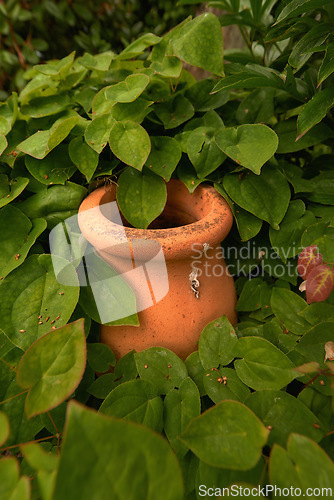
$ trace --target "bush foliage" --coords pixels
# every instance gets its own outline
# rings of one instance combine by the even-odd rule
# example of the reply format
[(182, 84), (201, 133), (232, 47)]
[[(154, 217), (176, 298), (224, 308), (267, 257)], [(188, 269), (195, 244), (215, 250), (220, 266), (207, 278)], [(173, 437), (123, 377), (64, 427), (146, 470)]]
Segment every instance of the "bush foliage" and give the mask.
[[(0, 381), (0, 452), (0, 497), (26, 499), (189, 499), (201, 498), (206, 487), (215, 493), (234, 485), (252, 488), (275, 485), (292, 497), (316, 487), (312, 499), (334, 487), (333, 411), (334, 407), (334, 324), (333, 269), (334, 260), (333, 87), (333, 7), (329, 1), (223, 0), (212, 3), (228, 11), (219, 18), (211, 14), (186, 19), (164, 36), (145, 34), (120, 52), (104, 47), (77, 57), (74, 52), (26, 71), (27, 84), (18, 95), (14, 93), (0, 105)], [(210, 182), (229, 201), (236, 222), (223, 247), (227, 261), (237, 283), (239, 324), (232, 326), (223, 315), (205, 327), (200, 337), (199, 348), (184, 361), (161, 346), (126, 355), (117, 362), (109, 347), (99, 343), (99, 323), (88, 290), (80, 287), (75, 265), (81, 250), (79, 243), (71, 264), (65, 251), (50, 258), (49, 231), (76, 213), (87, 192), (103, 182), (118, 182), (118, 206), (134, 226), (145, 228), (161, 213), (165, 202), (166, 181), (176, 176), (192, 191), (202, 182)], [(237, 24), (246, 42), (245, 50), (222, 51), (221, 25)], [(197, 83), (182, 62), (208, 70), (213, 75)], [(72, 287), (57, 282), (54, 267), (66, 268)]]

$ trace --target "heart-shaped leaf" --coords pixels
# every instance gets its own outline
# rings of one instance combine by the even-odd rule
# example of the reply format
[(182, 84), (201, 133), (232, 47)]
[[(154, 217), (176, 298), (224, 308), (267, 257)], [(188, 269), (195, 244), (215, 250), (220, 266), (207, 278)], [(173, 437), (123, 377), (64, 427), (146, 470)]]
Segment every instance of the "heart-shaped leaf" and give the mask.
[(112, 128), (110, 133), (109, 140), (110, 147), (112, 151), (122, 162), (135, 168), (141, 170), (147, 159), (151, 149), (151, 145), (150, 138), (145, 129), (137, 123), (129, 120), (126, 120), (121, 122), (116, 122)]
[(95, 171), (99, 161), (99, 156), (96, 151), (88, 146), (84, 141), (82, 137), (77, 137), (72, 139), (69, 145), (68, 149), (69, 155), (72, 161), (76, 166), (82, 174), (83, 173), (86, 177), (88, 183), (90, 181)]
[(223, 185), (229, 196), (239, 205), (259, 218), (269, 222), (272, 227), (277, 230), (280, 229), (278, 225), (284, 217), (289, 204), (291, 194), (289, 186), (287, 181), (283, 175), (277, 168), (268, 165), (262, 168), (261, 175), (257, 175), (253, 173), (243, 174), (227, 174), (224, 178)]
[(146, 164), (154, 172), (162, 177), (165, 181), (169, 181), (172, 174), (181, 159), (182, 152), (178, 142), (174, 138), (166, 136), (153, 136), (151, 138), (152, 148), (148, 158)]
[(181, 384), (179, 389), (171, 389), (167, 394), (164, 400), (164, 428), (168, 439), (176, 454), (180, 457), (184, 456), (189, 449), (176, 438), (185, 430), (185, 429), (192, 419), (200, 415), (200, 397), (198, 389), (195, 383), (188, 376)]
[(226, 317), (227, 316), (223, 316), (209, 323), (202, 332), (199, 341), (199, 356), (204, 369), (217, 368), (220, 364), (227, 365), (234, 359), (233, 350), (234, 346), (237, 341), (237, 336), (232, 326)]
[(84, 372), (86, 361), (86, 345), (84, 329), (84, 321), (82, 319), (59, 328), (55, 331), (51, 331), (40, 338), (27, 350), (20, 362), (17, 375), (18, 382), (24, 389), (29, 389), (26, 400), (25, 408), (28, 417), (43, 413), (57, 406), (73, 393), (79, 384)]
[(243, 358), (235, 361), (235, 367), (238, 377), (248, 386), (256, 390), (271, 389), (280, 389), (293, 380), (297, 375), (294, 369), (294, 365), (287, 356), (270, 342), (263, 338), (257, 337), (243, 337), (239, 339), (234, 348), (234, 355), (238, 358)]
[(124, 81), (108, 87), (105, 92), (107, 99), (117, 102), (122, 103), (128, 103), (134, 101), (144, 90), (147, 86), (149, 82), (149, 77), (144, 74), (137, 73), (128, 76)]
[(0, 174), (0, 208), (6, 205), (18, 197), (28, 184), (29, 183), (29, 179), (21, 177), (14, 179), (9, 180), (6, 174)]
[(35, 242), (37, 237), (43, 232), (46, 227), (46, 221), (42, 219), (34, 219), (32, 223), (19, 209), (7, 204), (0, 212), (0, 276), (4, 277), (17, 267), (23, 263), (31, 247)]
[(187, 376), (187, 370), (181, 359), (175, 354), (166, 348), (158, 347), (152, 347), (150, 348), (135, 354), (135, 359), (139, 375), (141, 379), (146, 380), (154, 385), (158, 388), (159, 394), (167, 394), (172, 389), (180, 386), (183, 381)]
[[(120, 419), (111, 418), (86, 408), (75, 402), (71, 402), (68, 409), (65, 433), (54, 493), (53, 500), (62, 500), (76, 497), (82, 500), (103, 499), (108, 491), (109, 498), (115, 498), (131, 500), (145, 499), (154, 500), (161, 497), (162, 490), (165, 500), (180, 500), (184, 499), (181, 469), (174, 454), (165, 439), (145, 427)], [(97, 456), (102, 460), (103, 466), (100, 472), (96, 473)], [(73, 459), (81, 457), (80, 467), (73, 468)]]
[(215, 133), (215, 141), (219, 148), (227, 155), (239, 164), (250, 170), (256, 174), (260, 174), (262, 166), (273, 156), (277, 149), (278, 145), (278, 138), (274, 131), (267, 126), (262, 124), (245, 124), (238, 127), (226, 128)]
[[(79, 295), (78, 279), (74, 268), (70, 263), (59, 257), (47, 255), (32, 255), (18, 268), (13, 271), (0, 284), (0, 298), (1, 306), (0, 327), (12, 343), (25, 350), (36, 340), (51, 329), (53, 325), (59, 327), (67, 323), (77, 303)], [(65, 267), (73, 286), (63, 286), (56, 280), (52, 260), (61, 267)]]
[(193, 165), (197, 173), (198, 177), (202, 179), (218, 168), (225, 160), (226, 156), (217, 145), (214, 139), (215, 128), (207, 127), (198, 127), (190, 133), (187, 142), (187, 151), (189, 158)]
[(104, 414), (133, 421), (144, 425), (151, 428), (157, 432), (161, 432), (163, 427), (163, 405), (161, 397), (159, 396), (157, 388), (149, 382), (140, 379), (136, 379), (131, 381), (125, 382), (114, 389), (106, 398), (102, 404), (99, 411)]
[(25, 156), (25, 164), (30, 173), (40, 182), (47, 185), (52, 184), (64, 184), (73, 175), (77, 168), (73, 164), (68, 153), (68, 146), (65, 144), (61, 144), (43, 159), (37, 159), (28, 155)]
[(223, 40), (221, 26), (216, 16), (211, 13), (206, 13), (196, 17), (192, 21), (185, 23), (178, 31), (177, 29), (171, 38), (171, 44), (175, 55), (184, 61), (194, 66), (200, 67), (207, 70), (216, 75), (223, 75)]
[(262, 448), (267, 441), (268, 431), (254, 413), (241, 403), (234, 401), (223, 401), (191, 421), (184, 433), (180, 437), (181, 441), (184, 443), (204, 462), (210, 465), (230, 469), (246, 470), (255, 466), (261, 456)]
[(37, 159), (42, 159), (66, 138), (79, 120), (79, 116), (75, 113), (76, 116), (66, 116), (57, 120), (49, 130), (39, 131), (29, 137), (18, 145), (17, 149)]
[(87, 143), (92, 149), (98, 153), (101, 153), (105, 146), (107, 145), (111, 129), (115, 123), (115, 120), (110, 113), (106, 113), (96, 117), (92, 122), (91, 121), (88, 125), (85, 132), (85, 139)]
[(134, 227), (143, 228), (147, 228), (154, 219), (160, 215), (166, 203), (167, 195), (166, 184), (162, 178), (146, 169), (142, 173), (131, 168), (127, 168), (120, 176), (118, 181), (117, 196), (117, 201), (122, 212), (125, 217)]

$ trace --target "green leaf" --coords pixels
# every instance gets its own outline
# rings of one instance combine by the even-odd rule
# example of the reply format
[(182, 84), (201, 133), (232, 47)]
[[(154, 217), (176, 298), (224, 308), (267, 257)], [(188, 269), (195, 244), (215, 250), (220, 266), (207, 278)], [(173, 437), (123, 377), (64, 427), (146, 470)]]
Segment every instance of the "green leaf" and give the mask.
[(322, 8), (326, 5), (332, 3), (331, 0), (292, 0), (289, 4), (284, 7), (280, 13), (275, 24), (277, 24), (282, 21), (294, 17), (299, 16), (299, 15), (310, 11), (315, 9)]
[(312, 178), (311, 182), (314, 189), (312, 193), (308, 193), (304, 196), (308, 199), (317, 203), (332, 205), (334, 205), (334, 195), (333, 191), (334, 179), (334, 172), (330, 170), (328, 171), (323, 171), (318, 175)]
[(225, 365), (229, 364), (234, 358), (233, 349), (237, 341), (237, 336), (232, 326), (226, 317), (227, 316), (223, 316), (213, 321), (206, 326), (202, 332), (199, 341), (199, 356), (204, 369), (217, 368), (220, 364)]
[(100, 373), (104, 373), (108, 371), (110, 367), (115, 366), (116, 362), (115, 355), (107, 345), (100, 343), (87, 343), (87, 361), (93, 370)]
[(182, 61), (176, 57), (172, 56), (166, 56), (160, 61), (156, 61), (152, 62), (150, 68), (156, 73), (162, 76), (172, 78), (178, 78), (182, 70)]
[(172, 46), (175, 55), (185, 62), (194, 66), (200, 67), (217, 75), (223, 75), (223, 40), (221, 26), (216, 16), (210, 13), (204, 13), (184, 25), (181, 29), (176, 31), (170, 42)]
[(289, 290), (275, 287), (272, 292), (271, 301), (271, 307), (274, 314), (283, 324), (286, 329), (297, 335), (303, 335), (311, 326), (299, 313), (307, 307), (307, 303), (297, 294)]
[(172, 174), (180, 161), (182, 153), (178, 142), (173, 137), (163, 136), (151, 136), (151, 141), (152, 149), (145, 164), (154, 172), (160, 176), (166, 181), (170, 180)]
[(247, 280), (240, 294), (236, 308), (237, 311), (253, 311), (259, 309), (261, 306), (261, 299), (263, 289), (267, 292), (267, 286), (265, 282), (260, 278), (252, 278), (254, 279)]
[(303, 175), (303, 170), (298, 166), (286, 161), (280, 161), (279, 164), (283, 169), (285, 175), (288, 180), (293, 187), (295, 195), (300, 192), (306, 193), (304, 192), (313, 192), (313, 184), (311, 180), (305, 179), (301, 176)]
[(295, 71), (297, 71), (307, 62), (314, 52), (314, 48), (322, 45), (330, 35), (331, 27), (330, 25), (322, 21), (309, 30), (293, 47), (290, 55), (288, 61), (291, 66), (295, 68)]
[(204, 386), (207, 394), (214, 403), (217, 404), (224, 400), (234, 400), (244, 402), (250, 392), (249, 388), (241, 382), (237, 375), (235, 370), (230, 368), (221, 368), (218, 370), (210, 370), (203, 378)]
[(230, 469), (247, 470), (255, 466), (261, 456), (262, 448), (265, 444), (267, 440), (268, 431), (256, 416), (247, 407), (240, 403), (235, 401), (223, 401), (191, 421), (184, 433), (180, 437), (181, 441), (187, 445), (201, 460), (209, 465)]
[(35, 219), (31, 222), (19, 209), (9, 205), (0, 210), (0, 276), (4, 277), (23, 263), (30, 249), (35, 242), (37, 238), (46, 228), (46, 221), (42, 219)]
[(203, 179), (198, 179), (196, 172), (194, 168), (190, 162), (181, 162), (179, 166), (178, 167), (177, 173), (178, 177), (185, 185), (191, 194), (192, 193), (193, 193), (197, 187), (197, 186), (203, 182)]
[(126, 77), (125, 80), (114, 85), (108, 86), (105, 92), (105, 95), (109, 100), (121, 103), (127, 103), (132, 102), (144, 91), (147, 86), (149, 82), (149, 77), (144, 74), (136, 73)]
[(43, 159), (37, 159), (31, 156), (25, 156), (25, 164), (28, 170), (33, 176), (36, 179), (43, 184), (49, 185), (50, 184), (64, 184), (74, 173), (76, 169), (71, 160), (68, 153), (68, 146), (65, 144), (61, 144)]
[[(34, 66), (34, 69), (39, 72), (46, 75), (64, 75), (69, 69), (72, 65), (74, 60), (75, 54), (75, 50), (67, 56), (60, 60), (54, 60), (50, 61), (45, 64), (42, 64)], [(53, 3), (53, 7), (57, 7), (54, 5)]]
[(275, 442), (285, 447), (289, 436), (293, 432), (297, 432), (306, 436), (318, 442), (323, 438), (326, 430), (316, 428), (312, 425), (317, 421), (317, 418), (300, 400), (285, 391), (267, 390), (254, 392), (246, 399), (245, 403), (261, 420), (266, 427), (270, 425), (271, 429), (268, 439), (268, 445), (272, 446)]
[(198, 351), (195, 351), (186, 358), (185, 363), (189, 376), (193, 380), (197, 386), (200, 392), (200, 396), (205, 396), (206, 392), (203, 381), (203, 378), (205, 374), (205, 371), (202, 364), (200, 360)]
[(266, 221), (275, 229), (279, 229), (278, 225), (285, 215), (290, 199), (290, 189), (288, 183), (282, 173), (276, 168), (270, 165), (262, 168), (261, 175), (257, 175), (253, 173), (239, 175), (237, 174), (229, 174), (225, 175), (223, 185), (229, 195), (237, 204), (257, 217)]
[(29, 179), (21, 177), (14, 179), (9, 180), (6, 174), (0, 174), (0, 208), (1, 208), (9, 203), (19, 196), (28, 184), (29, 183)]
[[(107, 417), (78, 404), (72, 401), (69, 406), (62, 452), (56, 482), (53, 500), (60, 500), (76, 497), (82, 500), (104, 499), (107, 491), (108, 498), (117, 498), (121, 500), (154, 500), (161, 497), (162, 490), (165, 500), (183, 500), (183, 494), (182, 475), (176, 458), (166, 440), (145, 428), (124, 420)], [(98, 459), (102, 460), (103, 466), (97, 475), (96, 466)], [(72, 468), (78, 457), (82, 457), (80, 467)]]
[(89, 147), (82, 137), (73, 138), (69, 144), (68, 150), (70, 158), (82, 174), (86, 175), (87, 182), (90, 182), (98, 165), (99, 160), (99, 156), (96, 151)]
[(139, 379), (136, 379), (131, 381), (125, 382), (114, 389), (106, 398), (99, 410), (103, 414), (139, 423), (151, 428), (157, 432), (161, 432), (163, 427), (163, 403), (156, 387), (147, 381)]
[(31, 417), (47, 411), (57, 406), (68, 398), (78, 386), (83, 375), (86, 363), (86, 346), (83, 320), (78, 320), (48, 333), (39, 338), (24, 354), (19, 365), (17, 376), (19, 385), (25, 389), (29, 389), (25, 406), (27, 416)]
[(162, 122), (166, 130), (172, 129), (178, 127), (183, 123), (189, 120), (194, 114), (194, 108), (188, 99), (181, 94), (177, 94), (177, 95), (160, 104), (156, 105), (154, 110), (158, 117)]
[(319, 87), (323, 81), (329, 77), (334, 71), (334, 44), (332, 43), (327, 46), (327, 48), (325, 54), (325, 56), (319, 69), (318, 76), (318, 83), (317, 87)]
[[(79, 295), (78, 279), (73, 266), (59, 257), (47, 255), (32, 255), (18, 268), (11, 272), (0, 285), (0, 299), (2, 306), (2, 313), (0, 319), (0, 327), (13, 344), (25, 350), (36, 340), (51, 329), (52, 324), (58, 327), (67, 323), (77, 303)], [(75, 286), (64, 286), (57, 281), (53, 267), (53, 261), (56, 266), (66, 267), (67, 277)]]
[[(0, 115), (0, 140), (2, 144), (5, 144), (6, 142), (6, 148), (7, 146), (7, 142), (4, 137), (5, 136), (9, 133), (11, 129), (11, 125), (10, 121), (3, 116)], [(0, 110), (1, 112), (1, 108), (0, 106)], [(0, 146), (0, 150), (1, 152), (1, 148)]]
[(24, 476), (20, 478), (19, 474), (20, 470), (19, 464), (16, 458), (12, 456), (0, 459), (0, 494), (1, 498), (11, 500), (30, 500), (30, 481), (28, 477)]
[(110, 110), (110, 114), (115, 120), (120, 121), (129, 120), (135, 122), (141, 123), (144, 119), (151, 111), (150, 107), (153, 103), (153, 101), (149, 101), (141, 98), (137, 98), (136, 100), (130, 103), (114, 103)]
[(0, 412), (0, 445), (1, 445), (6, 442), (7, 439), (9, 435), (10, 430), (10, 426), (8, 418), (6, 414), (1, 411)]
[(283, 82), (278, 73), (278, 72), (270, 68), (266, 68), (252, 64), (247, 64), (244, 71), (241, 71), (236, 74), (226, 76), (216, 84), (212, 91), (213, 94), (222, 90), (242, 88), (249, 88), (270, 87), (280, 89), (283, 87)]
[[(295, 488), (299, 487), (305, 495), (308, 488), (315, 489), (314, 493), (320, 492), (323, 488), (331, 488), (326, 491), (333, 491), (334, 485), (334, 465), (332, 461), (322, 448), (307, 437), (297, 434), (290, 434), (286, 451), (276, 444), (273, 448), (270, 458), (269, 468), (271, 484), (273, 484), (280, 488), (288, 488), (290, 491), (291, 485)], [(318, 498), (314, 494), (311, 498)], [(326, 490), (322, 491), (324, 496)]]
[(176, 438), (185, 430), (185, 429), (192, 419), (200, 415), (201, 408), (199, 391), (195, 383), (188, 377), (183, 380), (183, 381), (178, 389), (171, 389), (167, 394), (164, 400), (164, 430), (171, 445), (178, 457), (182, 457), (188, 452), (188, 448)]
[(33, 99), (26, 105), (22, 106), (20, 110), (22, 114), (34, 118), (38, 118), (53, 115), (59, 113), (68, 107), (72, 105), (71, 99), (66, 95), (62, 95), (58, 94), (58, 95), (45, 96), (41, 96)]
[(334, 321), (324, 321), (309, 329), (301, 339), (295, 349), (299, 352), (303, 354), (309, 361), (314, 361), (318, 363), (323, 367), (326, 367), (326, 363), (324, 362), (325, 354), (325, 343), (333, 340), (333, 333)]
[(67, 181), (64, 186), (60, 185), (53, 186), (29, 197), (20, 204), (20, 208), (30, 219), (41, 218), (46, 219), (49, 228), (51, 229), (59, 223), (76, 214), (80, 204), (88, 191), (82, 186)]
[(97, 378), (92, 384), (88, 387), (87, 392), (95, 397), (99, 399), (105, 399), (112, 390), (117, 386), (115, 382), (115, 377), (114, 373), (105, 373)]
[(110, 147), (112, 151), (122, 162), (135, 168), (141, 170), (147, 159), (151, 149), (151, 145), (150, 138), (145, 129), (135, 122), (128, 120), (115, 123), (111, 130), (109, 140)]
[(270, 342), (263, 338), (257, 337), (242, 337), (237, 342), (234, 349), (234, 355), (238, 358), (243, 358), (235, 361), (234, 365), (238, 376), (246, 385), (256, 390), (271, 389), (280, 389), (293, 380), (297, 375), (294, 370), (294, 366), (287, 356)]
[(195, 169), (199, 178), (202, 179), (215, 170), (223, 163), (226, 158), (226, 156), (217, 145), (215, 141), (215, 129), (210, 127), (199, 127), (190, 132), (187, 142), (187, 151), (189, 158)]
[(305, 210), (305, 204), (300, 200), (295, 200), (290, 202), (288, 209), (280, 225), (280, 229), (276, 231), (271, 228), (269, 230), (269, 235), (271, 244), (276, 253), (280, 256), (283, 262), (286, 263), (288, 258), (293, 257), (300, 253), (304, 248), (301, 244), (301, 238), (304, 232), (309, 226), (315, 222), (315, 218), (312, 212)]
[[(252, 468), (245, 471), (214, 467), (208, 465), (201, 461), (200, 461), (197, 474), (196, 475), (196, 486), (198, 489), (200, 495), (207, 496), (212, 492), (217, 492), (217, 496), (224, 491), (224, 495), (239, 497), (237, 488), (242, 485), (244, 488), (243, 492), (246, 493), (247, 486), (249, 486), (251, 491), (253, 485), (258, 492), (258, 485), (260, 485), (265, 472), (266, 466), (263, 459), (260, 459), (255, 467)], [(258, 498), (264, 498), (260, 493)], [(232, 484), (235, 487), (232, 489)]]
[(218, 131), (215, 135), (215, 142), (222, 151), (239, 164), (247, 168), (256, 174), (260, 174), (261, 168), (274, 154), (278, 146), (278, 139), (274, 131), (265, 125), (261, 124), (245, 124), (238, 127), (229, 128)]
[(80, 281), (82, 285), (80, 292), (80, 304), (83, 310), (97, 323), (111, 325), (133, 325), (138, 326), (139, 323), (137, 314), (135, 294), (127, 282), (108, 264), (93, 251), (84, 257), (84, 265), (79, 270)]
[(158, 44), (163, 38), (159, 37), (152, 33), (148, 33), (143, 35), (133, 42), (126, 47), (117, 57), (117, 59), (122, 60), (126, 60), (131, 59), (135, 57), (144, 52), (146, 48), (150, 47), (150, 46)]
[(186, 89), (185, 96), (191, 103), (196, 110), (196, 111), (203, 112), (219, 108), (225, 104), (228, 100), (229, 96), (229, 92), (221, 92), (212, 95), (211, 92), (216, 83), (215, 80), (204, 79), (198, 81), (192, 85), (189, 89)]
[(79, 121), (79, 116), (69, 116), (71, 117), (66, 116), (57, 120), (52, 126), (50, 130), (40, 131), (37, 132), (24, 141), (20, 143), (17, 147), (18, 150), (23, 152), (38, 159), (42, 159), (68, 136), (70, 132)]
[[(112, 51), (102, 53), (93, 55), (86, 53), (76, 61), (86, 68), (93, 70), (102, 71), (107, 71), (109, 68), (114, 55)], [(82, 6), (78, 7), (82, 9)]]
[(323, 142), (329, 138), (334, 137), (333, 129), (324, 123), (320, 123), (314, 126), (297, 141), (296, 140), (298, 134), (297, 131), (297, 122), (292, 118), (291, 120), (283, 121), (278, 122), (274, 129), (279, 138), (279, 143), (277, 153), (282, 154), (290, 153), (303, 150)]
[(135, 353), (135, 358), (137, 369), (141, 379), (150, 382), (157, 387), (159, 394), (167, 394), (172, 389), (180, 386), (184, 379), (188, 376), (186, 367), (177, 355), (165, 348), (159, 347), (153, 347), (140, 352)]
[(166, 203), (167, 197), (166, 184), (162, 178), (146, 169), (142, 172), (128, 168), (123, 171), (118, 180), (117, 201), (122, 212), (125, 217), (134, 227), (147, 228), (152, 221), (160, 215)]
[(21, 121), (16, 121), (15, 126), (8, 134), (6, 138), (8, 142), (8, 146), (0, 156), (2, 162), (7, 164), (12, 167), (19, 156), (21, 154), (17, 147), (27, 136), (27, 129), (26, 122), (19, 120)]
[(40, 444), (36, 443), (27, 443), (19, 447), (22, 453), (30, 466), (39, 471), (41, 470), (46, 471), (52, 472), (57, 466), (59, 458), (55, 453), (45, 451)]
[(0, 133), (0, 156), (6, 148), (7, 148), (8, 144), (6, 137)]
[(0, 398), (2, 402), (1, 409), (8, 417), (10, 424), (10, 431), (8, 439), (6, 441), (6, 447), (33, 440), (38, 432), (40, 432), (43, 427), (40, 416), (38, 416), (28, 419), (24, 410), (26, 393), (22, 393), (22, 388), (16, 383), (16, 372), (17, 366), (23, 354), (21, 349), (14, 348), (2, 357), (3, 361), (0, 364)]
[(226, 200), (228, 202), (234, 216), (238, 229), (242, 241), (247, 241), (254, 237), (258, 234), (262, 227), (263, 221), (234, 203), (229, 197), (226, 192), (220, 184), (215, 183), (214, 186), (217, 190)]
[(308, 102), (304, 105), (298, 117), (297, 124), (298, 132), (298, 136), (296, 140), (298, 140), (315, 125), (319, 123), (326, 115), (329, 111), (334, 105), (334, 89), (331, 87), (316, 93), (313, 98)]
[(268, 123), (274, 115), (274, 100), (275, 90), (272, 88), (260, 88), (253, 91), (240, 103), (236, 112), (236, 119), (240, 124), (263, 123)]
[(115, 123), (115, 120), (109, 112), (96, 117), (92, 122), (91, 121), (88, 125), (85, 132), (85, 139), (87, 143), (92, 149), (98, 153), (101, 153), (104, 148), (107, 144), (109, 139), (111, 129)]
[(18, 208), (8, 205), (0, 211), (0, 276), (4, 277), (17, 267), (23, 263), (30, 249), (35, 242), (37, 237), (43, 232), (46, 227), (46, 222), (42, 219), (35, 219), (31, 222)]

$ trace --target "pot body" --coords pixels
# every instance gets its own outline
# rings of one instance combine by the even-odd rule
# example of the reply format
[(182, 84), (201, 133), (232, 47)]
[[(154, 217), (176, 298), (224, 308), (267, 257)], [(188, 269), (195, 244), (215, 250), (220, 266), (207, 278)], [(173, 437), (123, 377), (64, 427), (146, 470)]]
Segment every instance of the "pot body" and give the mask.
[[(113, 326), (101, 325), (101, 341), (110, 347), (118, 359), (133, 349), (140, 351), (153, 346), (166, 347), (183, 359), (196, 350), (201, 331), (208, 323), (225, 314), (232, 324), (236, 323), (237, 317), (235, 312), (236, 296), (233, 278), (229, 274), (222, 256), (220, 244), (231, 228), (232, 214), (226, 201), (210, 186), (201, 185), (192, 195), (180, 181), (172, 180), (167, 184), (168, 192), (166, 208), (161, 216), (155, 223), (156, 227), (145, 230), (123, 227), (110, 221), (107, 207), (116, 199), (116, 190), (114, 186), (98, 188), (84, 200), (79, 211), (79, 223), (81, 231), (103, 259), (124, 277), (135, 293), (140, 326)], [(98, 214), (95, 223), (92, 217)]]

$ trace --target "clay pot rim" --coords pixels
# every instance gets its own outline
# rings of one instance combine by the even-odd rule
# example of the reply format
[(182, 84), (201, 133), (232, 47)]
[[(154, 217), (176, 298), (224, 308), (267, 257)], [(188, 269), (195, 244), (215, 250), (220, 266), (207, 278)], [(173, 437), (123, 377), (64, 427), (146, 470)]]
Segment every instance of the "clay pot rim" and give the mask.
[[(139, 229), (119, 226), (107, 219), (100, 210), (94, 210), (94, 222), (91, 217), (82, 218), (82, 214), (87, 210), (99, 207), (103, 198), (107, 192), (115, 192), (115, 186), (103, 186), (93, 191), (84, 199), (79, 208), (79, 224), (82, 232), (88, 241), (98, 248), (107, 250), (110, 246), (112, 235), (117, 233), (117, 228), (121, 227), (121, 231), (125, 231), (128, 240), (136, 240), (140, 239), (157, 241), (170, 259), (181, 254), (188, 257), (193, 251), (192, 244), (215, 246), (225, 239), (232, 226), (233, 216), (229, 205), (213, 186), (203, 183), (198, 186), (193, 194), (197, 197), (209, 197), (212, 208), (209, 213), (199, 220), (183, 226), (159, 229)], [(172, 178), (170, 185), (177, 182), (180, 186), (181, 181)]]

